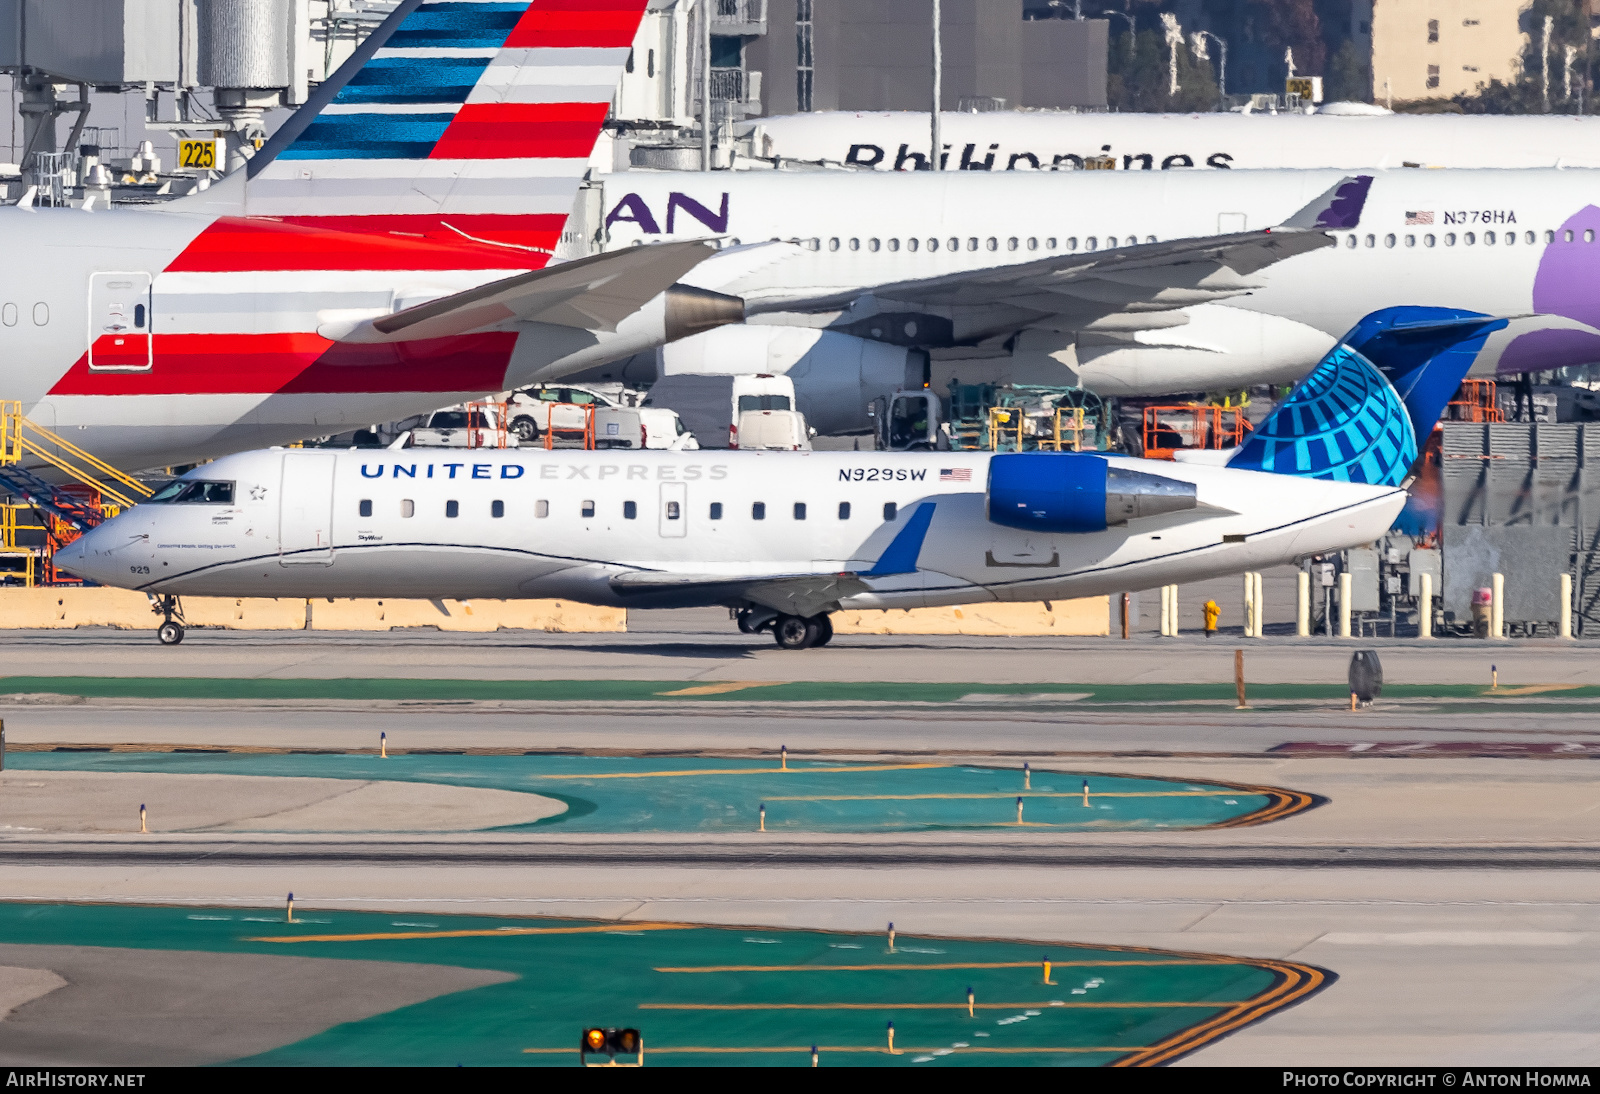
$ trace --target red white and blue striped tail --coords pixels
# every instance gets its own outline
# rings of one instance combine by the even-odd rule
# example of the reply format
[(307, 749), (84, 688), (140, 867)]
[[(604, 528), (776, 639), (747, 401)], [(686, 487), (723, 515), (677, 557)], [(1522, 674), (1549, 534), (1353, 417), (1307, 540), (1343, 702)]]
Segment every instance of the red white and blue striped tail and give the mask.
[(244, 214), (345, 231), (392, 232), (444, 241), (510, 244), (548, 253), (556, 246), (609, 109), (647, 0), (406, 0), (250, 161), (244, 186)]

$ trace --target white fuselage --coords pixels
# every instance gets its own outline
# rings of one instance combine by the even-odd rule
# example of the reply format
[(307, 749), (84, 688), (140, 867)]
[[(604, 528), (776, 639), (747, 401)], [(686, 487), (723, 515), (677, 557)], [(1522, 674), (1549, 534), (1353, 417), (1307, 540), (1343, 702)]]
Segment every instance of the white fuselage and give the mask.
[[(1197, 113), (1193, 114), (1094, 113), (996, 111), (979, 113), (947, 112), (940, 116), (946, 170), (1024, 171), (1074, 169), (1090, 156), (1111, 156), (1117, 170), (1321, 168), (1351, 169), (1400, 167), (1409, 162), (1428, 167), (1600, 167), (1600, 118), (1567, 114), (1521, 115), (1382, 114), (1378, 115)], [(925, 164), (932, 136), (927, 112), (818, 112), (753, 119), (757, 150), (770, 160), (736, 158), (733, 166), (756, 170), (771, 167), (770, 158), (847, 164), (883, 171), (914, 169), (918, 156)]]
[[(1392, 305), (1435, 305), (1502, 315), (1544, 314), (1542, 324), (1572, 332), (1557, 345), (1503, 352), (1526, 328), (1496, 337), (1478, 363), (1479, 372), (1515, 371), (1600, 361), (1600, 296), (1587, 288), (1599, 270), (1600, 172), (1592, 170), (1378, 170), (1356, 230), (1332, 233), (1336, 246), (1287, 259), (1245, 276), (1246, 287), (1222, 302), (1138, 308), (1118, 330), (1106, 332), (993, 305), (965, 307), (956, 291), (948, 303), (909, 305), (885, 285), (1145, 242), (1266, 228), (1280, 223), (1347, 175), (1343, 171), (819, 172), (621, 173), (604, 178), (611, 247), (720, 232), (742, 241), (797, 240), (793, 256), (726, 283), (721, 290), (745, 297), (759, 324), (816, 327), (933, 352), (936, 387), (950, 379), (1083, 384), (1105, 395), (1148, 394), (1297, 380), (1364, 314)], [(842, 293), (855, 294), (850, 305), (817, 315), (785, 311), (786, 304)], [(1181, 277), (1155, 268), (1147, 278)], [(698, 337), (731, 340), (731, 332)]]
[(1196, 483), (1198, 508), (1084, 534), (1025, 532), (989, 522), (985, 508), (989, 454), (682, 453), (488, 452), (264, 450), (229, 456), (188, 474), (187, 479), (231, 483), (232, 503), (144, 504), (102, 525), (57, 553), (57, 566), (100, 582), (160, 593), (234, 596), (561, 597), (599, 604), (648, 607), (730, 602), (727, 590), (620, 595), (611, 579), (639, 572), (735, 580), (867, 572), (925, 502), (935, 507), (912, 572), (864, 578), (867, 590), (844, 598), (843, 608), (891, 608), (1093, 595), (1245, 570), (1370, 541), (1386, 531), (1405, 500), (1405, 491), (1227, 469), (1112, 457), (1111, 465)]

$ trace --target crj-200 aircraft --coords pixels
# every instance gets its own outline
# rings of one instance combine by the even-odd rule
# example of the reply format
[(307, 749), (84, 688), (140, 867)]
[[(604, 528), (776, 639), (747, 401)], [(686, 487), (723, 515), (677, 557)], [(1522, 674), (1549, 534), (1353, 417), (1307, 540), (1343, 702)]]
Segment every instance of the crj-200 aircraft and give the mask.
[(159, 631), (164, 643), (182, 640), (182, 623), (171, 615), (177, 594), (238, 596), (559, 597), (606, 605), (661, 607), (727, 605), (738, 609), (743, 630), (771, 627), (780, 646), (796, 649), (828, 641), (830, 611), (1075, 597), (1214, 576), (1371, 541), (1387, 530), (1407, 499), (1403, 483), (1427, 434), (1485, 343), (1507, 320), (1445, 309), (1393, 308), (1358, 324), (1223, 467), (1072, 453), (977, 454), (639, 453), (617, 458), (578, 453), (267, 450), (228, 456), (176, 480), (150, 501), (92, 530), (56, 554), (57, 565), (86, 578), (163, 596), (169, 614)]
[(865, 405), (931, 359), (930, 378), (940, 390), (950, 380), (1083, 385), (1103, 395), (1148, 395), (1294, 381), (1364, 314), (1396, 305), (1460, 306), (1489, 314), (1526, 316), (1492, 338), (1480, 360), (1481, 372), (1520, 372), (1600, 361), (1600, 295), (1588, 290), (1600, 268), (1600, 172), (1592, 170), (1397, 170), (1353, 176), (1371, 180), (1312, 218), (1318, 239), (1267, 252), (1261, 231), (1338, 192), (1352, 176), (1330, 171), (816, 172), (621, 173), (604, 177), (610, 247), (719, 232), (740, 240), (795, 239), (790, 258), (726, 282), (721, 291), (743, 296), (753, 320), (689, 338), (614, 370), (625, 377), (653, 371), (790, 373), (807, 414), (824, 432), (866, 428)]
[(405, 0), (247, 165), (210, 189), (155, 210), (0, 209), (0, 237), (15, 257), (0, 284), (0, 398), (21, 400), (29, 417), (111, 462), (139, 469), (345, 430), (529, 383), (551, 361), (623, 353), (740, 317), (739, 301), (673, 284), (712, 249), (690, 242), (545, 266), (565, 226), (646, 0)]

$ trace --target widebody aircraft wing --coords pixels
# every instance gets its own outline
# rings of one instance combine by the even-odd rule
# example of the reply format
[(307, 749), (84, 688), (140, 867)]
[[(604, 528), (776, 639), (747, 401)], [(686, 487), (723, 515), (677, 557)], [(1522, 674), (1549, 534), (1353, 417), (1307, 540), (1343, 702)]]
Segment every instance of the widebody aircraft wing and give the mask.
[(908, 311), (943, 314), (952, 321), (958, 339), (1031, 326), (1068, 330), (1089, 329), (1115, 315), (1114, 330), (1171, 325), (1160, 318), (1141, 320), (1142, 316), (1225, 299), (1258, 289), (1251, 275), (1286, 258), (1335, 245), (1328, 232), (1356, 227), (1372, 176), (1347, 177), (1279, 226), (1263, 230), (1173, 240), (1052, 256), (1030, 262), (986, 268), (876, 286), (866, 292), (846, 291), (801, 298), (749, 299), (749, 313), (845, 313), (867, 315)]
[(318, 329), (323, 336), (343, 343), (391, 343), (450, 337), (509, 327), (516, 322), (533, 322), (607, 332), (667, 289), (716, 250), (714, 243), (686, 240), (603, 253), (519, 274), (385, 315), (332, 321)]

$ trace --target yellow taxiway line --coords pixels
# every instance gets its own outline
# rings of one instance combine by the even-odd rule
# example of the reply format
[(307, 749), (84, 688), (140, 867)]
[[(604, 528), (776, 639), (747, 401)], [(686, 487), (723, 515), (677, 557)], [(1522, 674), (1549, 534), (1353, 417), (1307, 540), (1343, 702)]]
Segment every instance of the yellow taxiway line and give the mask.
[[(639, 1003), (639, 1010), (686, 1011), (874, 1010), (881, 1011), (918, 1010), (967, 1010), (970, 1004), (964, 1002), (916, 1003), (880, 1002), (874, 1003), (683, 1003)], [(1060, 1009), (1192, 1009), (1225, 1010), (1241, 1005), (1233, 1002), (1177, 1001), (1037, 1002), (1024, 1003), (972, 1003), (975, 1009), (997, 1010)]]
[(871, 773), (888, 771), (921, 770), (950, 766), (939, 764), (905, 764), (899, 765), (832, 767), (784, 768), (706, 769), (673, 771), (619, 772), (587, 774), (555, 774), (532, 776), (536, 779), (567, 780), (643, 778), (655, 778), (722, 775), (761, 775), (807, 773)]
[[(821, 965), (735, 965), (692, 967), (655, 967), (652, 971), (666, 973), (788, 972), (823, 971), (933, 971), (1020, 968), (1040, 968), (1043, 962), (1035, 960), (1026, 962), (980, 962), (901, 964)], [(1234, 963), (1226, 958), (1213, 959), (1104, 961), (1051, 961), (1052, 968), (1091, 968), (1137, 966), (1193, 966)]]

